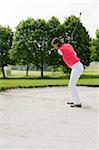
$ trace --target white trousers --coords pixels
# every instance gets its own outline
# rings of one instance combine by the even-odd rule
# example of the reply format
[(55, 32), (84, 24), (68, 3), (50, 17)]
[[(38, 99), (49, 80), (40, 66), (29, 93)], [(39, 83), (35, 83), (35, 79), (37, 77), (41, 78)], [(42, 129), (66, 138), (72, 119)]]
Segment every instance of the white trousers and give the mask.
[(81, 62), (78, 62), (72, 66), (71, 69), (72, 69), (69, 82), (68, 86), (69, 86), (70, 93), (71, 97), (71, 101), (75, 103), (73, 104), (80, 104), (80, 98), (78, 93), (77, 90), (76, 84), (79, 78), (83, 72), (84, 68)]

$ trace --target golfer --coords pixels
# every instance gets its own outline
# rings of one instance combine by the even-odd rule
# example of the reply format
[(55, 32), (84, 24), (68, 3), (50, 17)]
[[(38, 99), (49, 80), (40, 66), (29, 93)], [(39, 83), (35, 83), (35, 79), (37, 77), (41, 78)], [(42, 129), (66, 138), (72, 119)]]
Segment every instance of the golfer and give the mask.
[(56, 49), (57, 49), (59, 54), (61, 55), (63, 60), (69, 68), (71, 68), (72, 71), (71, 72), (69, 83), (68, 85), (70, 90), (71, 95), (71, 99), (69, 103), (68, 101), (67, 104), (70, 104), (70, 107), (82, 107), (80, 100), (80, 98), (77, 91), (76, 84), (79, 78), (83, 72), (84, 68), (82, 63), (80, 62), (80, 58), (79, 58), (74, 50), (74, 49), (71, 44), (67, 43), (68, 44), (63, 43), (59, 38), (56, 37), (52, 40), (51, 45)]

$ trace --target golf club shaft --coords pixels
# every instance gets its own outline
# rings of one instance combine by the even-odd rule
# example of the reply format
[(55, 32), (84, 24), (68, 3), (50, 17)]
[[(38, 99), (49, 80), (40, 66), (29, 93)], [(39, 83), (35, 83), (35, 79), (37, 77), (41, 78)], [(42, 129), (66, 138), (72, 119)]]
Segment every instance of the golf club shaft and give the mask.
[[(73, 36), (76, 30), (79, 20), (76, 22), (76, 23), (71, 35), (70, 39), (68, 43), (69, 43), (73, 40)], [(79, 18), (80, 19), (82, 13), (80, 13)]]

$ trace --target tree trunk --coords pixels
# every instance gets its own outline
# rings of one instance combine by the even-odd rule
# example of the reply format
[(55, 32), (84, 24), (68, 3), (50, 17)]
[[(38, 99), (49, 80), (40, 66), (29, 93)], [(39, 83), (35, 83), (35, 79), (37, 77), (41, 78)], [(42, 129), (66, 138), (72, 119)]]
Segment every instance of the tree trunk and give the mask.
[(41, 76), (43, 79), (43, 57), (41, 60)]
[(4, 66), (0, 67), (2, 68), (3, 77), (5, 80), (5, 77)]
[(29, 68), (28, 64), (27, 66), (26, 71), (26, 76), (28, 76)]

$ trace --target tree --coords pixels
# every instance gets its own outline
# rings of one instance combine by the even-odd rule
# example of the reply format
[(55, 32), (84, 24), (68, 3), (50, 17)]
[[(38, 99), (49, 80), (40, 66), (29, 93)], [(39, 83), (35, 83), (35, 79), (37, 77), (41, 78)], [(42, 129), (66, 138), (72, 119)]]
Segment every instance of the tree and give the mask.
[(69, 39), (76, 23), (78, 22), (77, 28), (75, 32), (73, 40), (72, 39), (71, 43), (74, 47), (78, 55), (81, 59), (84, 65), (84, 66), (88, 66), (90, 62), (90, 58), (89, 41), (90, 39), (88, 33), (85, 28), (77, 17), (73, 16), (70, 16), (65, 20), (63, 24), (60, 24), (59, 20), (55, 17), (53, 17), (47, 22), (43, 19), (39, 19), (35, 20), (31, 18), (28, 19), (19, 23), (14, 34), (14, 36), (12, 48), (10, 52), (11, 56), (11, 58), (15, 60), (17, 64), (22, 64), (27, 66), (27, 72), (26, 74), (28, 75), (29, 66), (32, 64), (33, 64), (37, 67), (36, 68), (41, 70), (41, 77), (43, 77), (43, 72), (45, 68), (49, 65), (55, 66), (55, 68), (60, 66), (63, 65), (64, 67), (64, 62), (62, 61), (61, 56), (60, 57), (54, 49), (54, 52), (49, 57), (48, 53), (51, 48), (52, 48), (51, 43), (52, 39), (55, 37), (60, 37), (64, 42), (68, 42)]
[(48, 65), (47, 61), (48, 59), (48, 27), (46, 21), (43, 19), (37, 19), (35, 22), (35, 30), (34, 34), (35, 42), (34, 40), (36, 48), (35, 51), (35, 57), (34, 62), (33, 62), (36, 67), (36, 68), (41, 70), (41, 77), (43, 77), (43, 72), (45, 67), (46, 68)]
[(10, 62), (9, 51), (11, 47), (12, 43), (12, 41), (13, 33), (10, 27), (8, 26), (9, 27), (4, 27), (0, 25), (0, 66), (2, 70), (3, 76), (4, 79), (5, 77), (4, 66), (7, 66)]
[(90, 52), (91, 50), (91, 58), (90, 56), (92, 62), (93, 61), (99, 61), (99, 30), (97, 30), (96, 33), (96, 38), (93, 38), (90, 43), (91, 45)]
[(35, 26), (34, 21), (35, 23), (34, 19), (30, 18), (26, 19), (28, 20), (22, 21), (20, 22), (16, 28), (16, 32), (15, 30), (13, 41), (12, 48), (10, 51), (10, 55), (12, 60), (16, 60), (14, 61), (18, 64), (25, 65), (27, 66), (26, 72), (26, 76), (28, 76), (28, 71), (30, 66), (33, 62), (34, 58), (34, 51), (35, 47), (34, 40), (34, 34)]
[[(48, 23), (48, 36), (49, 34), (48, 39), (48, 46), (49, 52), (52, 48), (51, 43), (52, 39), (56, 37), (60, 37), (62, 34), (62, 28), (60, 23), (58, 19), (54, 16), (49, 20), (48, 19), (47, 25)], [(53, 70), (54, 68), (57, 69), (60, 65), (62, 60), (60, 55), (58, 55), (57, 50), (53, 49), (51, 54), (50, 54), (48, 58), (49, 62), (50, 63), (48, 64), (53, 66)]]
[[(50, 39), (52, 39), (48, 41), (52, 42), (50, 41), (54, 38), (52, 37), (57, 37), (61, 38), (62, 41), (68, 43), (70, 39), (72, 33), (77, 22), (77, 27), (75, 33), (74, 32), (74, 37), (70, 43), (72, 44), (78, 55), (81, 59), (81, 60), (84, 65), (84, 66), (88, 66), (90, 62), (90, 51), (89, 46), (90, 48), (89, 40), (90, 42), (90, 38), (88, 34), (88, 33), (85, 28), (80, 21), (80, 19), (74, 16), (69, 16), (71, 17), (66, 18), (63, 24), (61, 24), (59, 23), (57, 18), (53, 17), (50, 21), (49, 23), (50, 31), (52, 31), (51, 34)], [(57, 53), (57, 55), (53, 53), (52, 52), (52, 56), (50, 58), (53, 64), (57, 65), (57, 67), (61, 65), (63, 67), (63, 71), (65, 72), (69, 72), (70, 71), (66, 66), (59, 55)], [(58, 65), (57, 63), (58, 61)]]
[(73, 39), (71, 42), (71, 43), (73, 46), (78, 55), (81, 59), (82, 62), (84, 66), (88, 66), (90, 63), (90, 38), (88, 34), (88, 33), (83, 25), (80, 21), (80, 19), (74, 16), (71, 16), (67, 18), (62, 25), (64, 26), (62, 27), (66, 30), (65, 31), (63, 35), (63, 37), (65, 42), (68, 42), (70, 38), (76, 23), (77, 22), (78, 22), (77, 27), (74, 34)]

